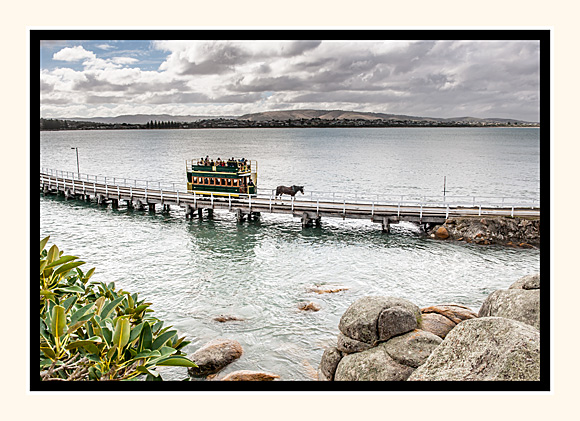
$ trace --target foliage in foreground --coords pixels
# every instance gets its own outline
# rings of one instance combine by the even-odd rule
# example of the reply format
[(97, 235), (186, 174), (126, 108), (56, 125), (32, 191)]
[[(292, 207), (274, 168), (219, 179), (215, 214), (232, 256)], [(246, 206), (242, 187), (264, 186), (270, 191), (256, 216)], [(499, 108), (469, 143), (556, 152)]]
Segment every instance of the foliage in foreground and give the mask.
[(177, 331), (163, 326), (163, 322), (150, 315), (150, 304), (138, 299), (138, 295), (121, 290), (116, 291), (114, 283), (88, 282), (94, 272), (94, 267), (85, 273), (78, 267), (85, 263), (73, 256), (65, 255), (54, 244), (49, 250), (45, 249), (49, 236), (40, 241), (40, 380), (132, 380), (142, 376), (149, 380), (162, 380), (155, 366), (174, 366), (197, 367), (180, 350), (189, 343), (182, 337), (178, 339)]

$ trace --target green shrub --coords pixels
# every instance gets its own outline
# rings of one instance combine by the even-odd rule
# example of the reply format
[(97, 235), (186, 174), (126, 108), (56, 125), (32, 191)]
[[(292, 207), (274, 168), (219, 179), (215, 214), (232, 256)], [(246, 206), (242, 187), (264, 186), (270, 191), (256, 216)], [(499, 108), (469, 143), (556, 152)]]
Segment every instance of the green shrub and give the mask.
[(178, 339), (177, 331), (163, 326), (163, 322), (151, 315), (150, 304), (138, 299), (138, 295), (121, 290), (116, 291), (114, 283), (88, 282), (94, 272), (94, 267), (85, 273), (78, 267), (85, 263), (74, 256), (64, 255), (55, 244), (49, 250), (45, 249), (49, 236), (40, 241), (40, 380), (132, 380), (142, 378), (149, 380), (162, 380), (155, 368), (159, 366), (173, 366), (196, 367), (180, 350), (189, 343), (182, 337)]

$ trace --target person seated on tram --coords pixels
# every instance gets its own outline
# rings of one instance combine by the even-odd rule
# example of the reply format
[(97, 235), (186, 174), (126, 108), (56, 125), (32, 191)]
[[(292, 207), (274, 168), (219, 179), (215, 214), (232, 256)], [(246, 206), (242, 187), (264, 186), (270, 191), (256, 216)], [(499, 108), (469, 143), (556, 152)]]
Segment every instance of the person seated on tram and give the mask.
[(255, 186), (253, 180), (250, 178), (248, 182), (248, 187), (253, 187)]
[(212, 166), (213, 168), (214, 164), (213, 158), (211, 161), (210, 159), (209, 166)]
[(221, 166), (221, 159), (222, 158), (218, 157), (215, 163), (216, 166)]

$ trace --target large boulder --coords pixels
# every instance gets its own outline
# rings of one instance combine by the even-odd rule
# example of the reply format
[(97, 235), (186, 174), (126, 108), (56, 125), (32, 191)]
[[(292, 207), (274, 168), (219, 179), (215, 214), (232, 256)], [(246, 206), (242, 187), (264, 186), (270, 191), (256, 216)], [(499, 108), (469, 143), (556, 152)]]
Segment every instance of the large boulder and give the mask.
[(432, 333), (417, 329), (413, 331), (393, 338), (384, 344), (384, 348), (391, 358), (400, 364), (415, 368), (423, 364), (435, 349), (442, 343), (442, 339)]
[(518, 289), (529, 290), (540, 289), (540, 276), (539, 272), (534, 274), (525, 276), (521, 278), (510, 286), (509, 289)]
[(380, 341), (386, 341), (391, 337), (411, 331), (420, 326), (421, 314), (420, 310), (416, 305), (405, 299), (390, 297), (367, 296), (356, 301), (345, 311), (339, 323), (339, 329), (343, 334), (352, 339), (374, 345)]
[(191, 360), (196, 363), (198, 367), (188, 367), (188, 373), (194, 377), (204, 377), (218, 372), (226, 366), (241, 357), (243, 350), (241, 345), (238, 341), (226, 339), (215, 339), (206, 344), (191, 356)]
[(386, 348), (385, 343), (382, 343), (371, 349), (361, 352), (345, 355), (338, 364), (334, 377), (334, 381), (402, 381), (407, 379), (413, 371), (413, 368), (398, 363), (390, 356)]
[(433, 352), (424, 364), (418, 367), (407, 380), (412, 381), (476, 381), (485, 380), (508, 381), (540, 381), (540, 334), (538, 330), (528, 325), (515, 320), (498, 317), (487, 317), (467, 320), (457, 325)]
[(319, 368), (318, 375), (318, 379), (321, 381), (330, 381), (334, 380), (334, 375), (338, 364), (342, 358), (342, 353), (335, 347), (326, 348), (323, 354)]
[(492, 316), (513, 319), (530, 325), (540, 330), (540, 285), (539, 274), (524, 277), (512, 284), (508, 290), (499, 290), (495, 291), (487, 297), (479, 311), (479, 317), (488, 317)]

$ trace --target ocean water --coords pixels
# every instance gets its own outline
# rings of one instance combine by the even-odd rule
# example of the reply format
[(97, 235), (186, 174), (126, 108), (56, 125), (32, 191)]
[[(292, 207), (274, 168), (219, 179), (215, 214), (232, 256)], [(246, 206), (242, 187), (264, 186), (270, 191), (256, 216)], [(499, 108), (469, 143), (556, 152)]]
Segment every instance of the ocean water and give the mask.
[[(216, 210), (212, 219), (186, 221), (183, 209), (174, 208), (167, 214), (99, 207), (95, 204), (40, 195), (40, 239), (50, 234), (52, 243), (87, 262), (85, 268), (96, 267), (95, 280), (111, 282), (152, 302), (155, 315), (176, 328), (192, 342), (185, 350), (191, 353), (212, 339), (221, 337), (239, 340), (244, 350), (243, 357), (223, 370), (222, 374), (241, 369), (268, 371), (280, 375), (282, 380), (313, 380), (324, 349), (336, 340), (340, 317), (352, 302), (365, 295), (387, 295), (405, 298), (420, 306), (450, 303), (465, 305), (477, 312), (486, 296), (498, 288), (506, 288), (520, 277), (540, 270), (540, 251), (430, 240), (413, 224), (394, 225), (390, 235), (381, 234), (380, 225), (370, 222), (324, 218), (321, 227), (302, 228), (299, 219), (286, 215), (262, 214), (261, 219), (238, 224), (233, 214)], [(392, 128), (312, 129), (263, 129), (40, 132), (40, 167), (76, 172), (76, 153), (71, 147), (78, 148), (81, 173), (131, 179), (172, 182), (185, 189), (185, 160), (208, 155), (215, 158), (242, 157), (258, 161), (258, 186), (267, 190), (279, 185), (304, 184), (306, 195), (310, 191), (429, 196), (442, 195), (445, 176), (447, 195), (538, 199), (540, 185), (538, 129), (480, 128)], [(163, 369), (163, 378), (174, 381), (188, 376), (185, 368)], [(339, 286), (347, 290), (332, 294), (316, 294), (310, 289), (320, 286)], [(297, 307), (310, 301), (321, 307), (319, 312), (301, 312)], [(212, 319), (221, 314), (239, 317), (242, 321), (219, 323)]]

